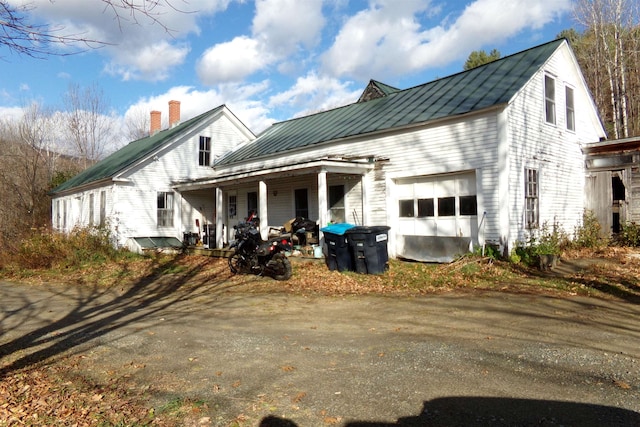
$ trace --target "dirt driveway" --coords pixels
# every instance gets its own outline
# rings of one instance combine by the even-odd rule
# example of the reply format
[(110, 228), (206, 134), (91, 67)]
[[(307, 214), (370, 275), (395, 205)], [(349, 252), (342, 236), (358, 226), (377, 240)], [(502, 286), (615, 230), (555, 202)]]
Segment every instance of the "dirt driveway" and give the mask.
[(39, 361), (71, 356), (78, 362), (77, 373), (100, 383), (117, 378), (134, 390), (144, 390), (151, 406), (159, 407), (183, 398), (202, 403), (204, 410), (192, 421), (194, 425), (297, 425), (302, 426), (449, 425), (640, 425), (640, 305), (581, 297), (560, 298), (490, 292), (473, 295), (446, 295), (411, 297), (353, 296), (341, 297), (254, 293), (217, 286), (195, 292), (167, 291), (151, 286), (103, 290), (58, 285), (34, 286), (0, 282), (0, 366), (7, 372)]

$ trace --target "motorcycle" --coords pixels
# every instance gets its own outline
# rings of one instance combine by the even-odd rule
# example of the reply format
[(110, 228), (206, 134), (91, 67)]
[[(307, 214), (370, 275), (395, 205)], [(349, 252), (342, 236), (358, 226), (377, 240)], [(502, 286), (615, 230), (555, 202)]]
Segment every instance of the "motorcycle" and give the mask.
[(292, 265), (284, 252), (292, 250), (291, 242), (285, 238), (278, 237), (263, 241), (258, 230), (259, 219), (250, 217), (245, 222), (234, 226), (235, 241), (229, 247), (234, 250), (228, 260), (230, 271), (234, 274), (241, 273), (272, 277), (276, 280), (288, 280), (292, 274)]

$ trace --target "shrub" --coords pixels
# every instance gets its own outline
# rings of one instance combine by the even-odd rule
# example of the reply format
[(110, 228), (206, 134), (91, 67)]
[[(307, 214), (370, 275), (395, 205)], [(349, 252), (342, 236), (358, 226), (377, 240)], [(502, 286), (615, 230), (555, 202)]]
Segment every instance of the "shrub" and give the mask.
[(631, 246), (636, 247), (640, 246), (640, 224), (636, 224), (635, 222), (629, 222), (621, 225), (621, 230), (617, 238), (619, 243), (624, 246)]
[(585, 210), (583, 213), (582, 221), (581, 225), (575, 228), (573, 246), (577, 248), (598, 248), (607, 244), (607, 240), (601, 237), (602, 228), (595, 215), (592, 210)]
[(20, 242), (15, 251), (4, 260), (5, 265), (10, 264), (19, 269), (46, 269), (63, 266), (68, 267), (78, 267), (88, 262), (99, 262), (114, 258), (118, 252), (111, 243), (109, 230), (105, 228), (90, 227), (88, 228), (77, 228), (67, 235), (46, 230), (39, 230), (29, 237)]
[(559, 255), (563, 249), (570, 245), (570, 240), (560, 225), (555, 221), (550, 228), (548, 222), (544, 222), (541, 226), (537, 233), (531, 233), (526, 242), (516, 242), (516, 246), (511, 253), (509, 258), (511, 262), (517, 263), (522, 262), (529, 266), (538, 265), (540, 262), (540, 257), (548, 255)]

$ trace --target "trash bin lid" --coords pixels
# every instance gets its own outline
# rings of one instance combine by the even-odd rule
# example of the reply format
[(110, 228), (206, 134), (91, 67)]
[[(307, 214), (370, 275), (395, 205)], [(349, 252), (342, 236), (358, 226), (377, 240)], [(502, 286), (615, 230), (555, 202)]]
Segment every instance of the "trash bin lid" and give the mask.
[(320, 231), (328, 233), (330, 233), (338, 235), (344, 235), (346, 231), (350, 229), (355, 227), (355, 225), (347, 223), (338, 223), (334, 224), (331, 224), (327, 226), (320, 229)]
[(388, 226), (355, 226), (357, 227), (352, 227), (345, 231), (346, 234), (364, 234), (381, 233), (385, 233), (389, 231), (390, 227)]

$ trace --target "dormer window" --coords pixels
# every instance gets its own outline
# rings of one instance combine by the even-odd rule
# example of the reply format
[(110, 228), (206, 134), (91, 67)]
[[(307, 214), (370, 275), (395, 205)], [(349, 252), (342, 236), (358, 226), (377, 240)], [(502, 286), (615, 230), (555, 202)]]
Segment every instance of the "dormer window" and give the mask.
[(211, 148), (211, 137), (201, 136), (199, 138), (199, 166), (210, 166)]
[(556, 124), (556, 104), (555, 83), (555, 79), (549, 75), (545, 75), (544, 83), (545, 103), (545, 119), (547, 123), (552, 124)]

